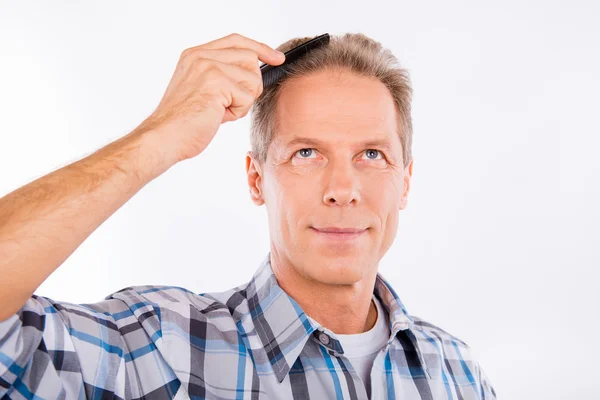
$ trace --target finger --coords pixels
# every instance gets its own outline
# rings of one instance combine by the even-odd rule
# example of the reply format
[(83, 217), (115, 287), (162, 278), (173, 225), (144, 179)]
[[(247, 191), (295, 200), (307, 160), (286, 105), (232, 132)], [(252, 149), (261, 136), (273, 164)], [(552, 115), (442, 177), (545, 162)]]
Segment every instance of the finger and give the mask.
[(224, 63), (243, 67), (253, 72), (260, 73), (260, 68), (258, 64), (257, 54), (253, 51), (249, 49), (231, 48), (226, 48), (224, 49), (199, 49), (196, 53), (197, 58), (215, 60)]
[(262, 75), (259, 73), (250, 71), (246, 68), (231, 64), (223, 63), (215, 60), (211, 60), (226, 76), (235, 82), (245, 90), (251, 92), (257, 99), (262, 92), (263, 88)]
[(227, 122), (236, 120), (243, 117), (248, 113), (255, 98), (254, 94), (243, 87), (230, 78), (223, 88), (231, 94), (231, 100), (229, 105), (226, 109), (222, 122)]
[(235, 33), (225, 37), (209, 42), (198, 47), (209, 49), (238, 48), (245, 48), (254, 51), (262, 62), (273, 65), (279, 65), (285, 61), (284, 54), (261, 42), (256, 41), (239, 34)]

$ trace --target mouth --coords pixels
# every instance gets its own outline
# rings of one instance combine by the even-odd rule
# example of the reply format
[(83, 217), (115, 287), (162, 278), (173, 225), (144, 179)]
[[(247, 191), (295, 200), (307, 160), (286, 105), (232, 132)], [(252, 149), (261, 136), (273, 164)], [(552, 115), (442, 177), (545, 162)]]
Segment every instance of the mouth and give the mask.
[(366, 232), (368, 228), (364, 229), (356, 228), (349, 228), (331, 227), (317, 228), (311, 227), (312, 230), (320, 236), (325, 239), (340, 240), (352, 240), (357, 238), (361, 236)]

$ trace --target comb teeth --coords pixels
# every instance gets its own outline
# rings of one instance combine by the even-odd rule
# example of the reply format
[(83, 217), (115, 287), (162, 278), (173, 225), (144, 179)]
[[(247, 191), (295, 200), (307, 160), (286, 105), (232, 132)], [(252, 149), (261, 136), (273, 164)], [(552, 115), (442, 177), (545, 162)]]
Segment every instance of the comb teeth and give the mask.
[(289, 50), (290, 51), (285, 52), (285, 60), (283, 64), (276, 66), (265, 64), (260, 67), (263, 83), (263, 88), (265, 89), (277, 83), (287, 72), (287, 67), (309, 52), (328, 43), (329, 43), (330, 37), (328, 32), (309, 41)]
[(266, 88), (271, 86), (275, 84), (284, 76), (286, 72), (284, 68), (271, 68), (263, 73), (262, 75), (263, 83), (263, 88)]

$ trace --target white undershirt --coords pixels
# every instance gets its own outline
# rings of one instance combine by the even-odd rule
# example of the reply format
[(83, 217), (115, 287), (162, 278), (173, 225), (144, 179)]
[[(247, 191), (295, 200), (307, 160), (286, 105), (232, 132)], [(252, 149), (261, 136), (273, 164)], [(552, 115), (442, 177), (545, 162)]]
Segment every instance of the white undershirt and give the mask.
[(357, 334), (336, 334), (335, 336), (340, 342), (344, 351), (344, 356), (349, 359), (350, 363), (362, 380), (365, 385), (367, 393), (370, 394), (370, 374), (372, 366), (378, 352), (387, 342), (390, 336), (389, 321), (387, 314), (374, 294), (373, 299), (377, 309), (377, 319), (373, 327), (368, 331)]

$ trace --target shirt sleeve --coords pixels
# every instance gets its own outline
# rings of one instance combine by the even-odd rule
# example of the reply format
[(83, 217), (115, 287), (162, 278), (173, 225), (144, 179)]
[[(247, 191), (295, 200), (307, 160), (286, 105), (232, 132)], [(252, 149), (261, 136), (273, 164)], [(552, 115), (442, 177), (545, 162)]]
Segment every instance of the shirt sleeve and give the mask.
[(0, 398), (26, 399), (31, 398), (57, 398), (113, 397), (124, 398), (126, 372), (125, 367), (126, 345), (115, 318), (121, 313), (131, 313), (126, 305), (120, 300), (112, 299), (89, 305), (78, 305), (67, 303), (60, 303), (44, 297), (33, 295), (15, 315), (0, 323)]

